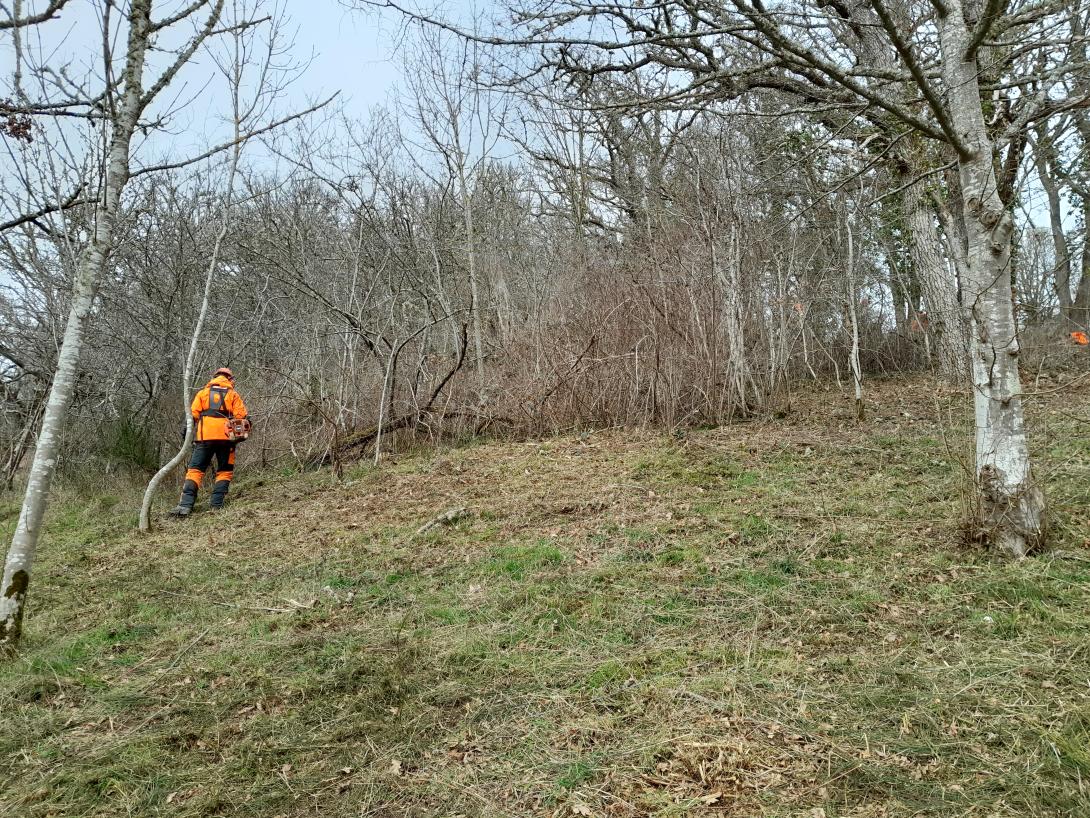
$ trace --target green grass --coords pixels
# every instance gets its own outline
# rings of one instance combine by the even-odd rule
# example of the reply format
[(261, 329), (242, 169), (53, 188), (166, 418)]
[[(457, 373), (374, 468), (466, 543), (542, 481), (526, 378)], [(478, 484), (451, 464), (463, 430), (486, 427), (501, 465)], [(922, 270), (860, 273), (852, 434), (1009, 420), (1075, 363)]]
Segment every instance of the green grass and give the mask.
[(562, 565), (566, 558), (564, 553), (547, 541), (543, 540), (532, 545), (520, 546), (503, 546), (495, 548), (484, 564), (483, 569), (485, 573), (518, 581), (525, 579), (527, 575), (543, 569)]
[[(872, 384), (870, 421), (839, 424), (815, 409), (801, 420), (687, 432), (684, 439), (624, 432), (413, 454), (382, 466), (350, 469), (342, 485), (323, 474), (244, 476), (235, 501), (223, 515), (199, 514), (142, 538), (131, 532), (137, 493), (113, 487), (108, 498), (61, 494), (53, 506), (32, 583), (25, 640), (19, 655), (0, 667), (0, 816), (349, 816), (813, 816), (1068, 816), (1090, 815), (1090, 649), (1090, 579), (1083, 428), (1042, 405), (1034, 443), (1056, 518), (1054, 551), (1015, 565), (967, 547), (959, 539), (959, 462), (931, 415), (930, 383)], [(416, 538), (422, 524), (453, 505), (471, 508), (470, 518)], [(0, 511), (4, 534), (15, 524), (7, 504)], [(914, 398), (911, 424), (899, 411)]]

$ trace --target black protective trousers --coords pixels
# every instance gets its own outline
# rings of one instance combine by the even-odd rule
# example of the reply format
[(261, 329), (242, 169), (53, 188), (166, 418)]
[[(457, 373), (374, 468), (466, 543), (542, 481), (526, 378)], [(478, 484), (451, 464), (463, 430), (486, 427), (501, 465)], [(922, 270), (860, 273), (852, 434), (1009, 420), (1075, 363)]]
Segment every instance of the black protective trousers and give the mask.
[(195, 503), (200, 483), (214, 458), (216, 462), (216, 474), (210, 504), (212, 508), (219, 508), (223, 506), (233, 476), (236, 443), (229, 441), (203, 441), (194, 444), (187, 472), (180, 505), (192, 508)]

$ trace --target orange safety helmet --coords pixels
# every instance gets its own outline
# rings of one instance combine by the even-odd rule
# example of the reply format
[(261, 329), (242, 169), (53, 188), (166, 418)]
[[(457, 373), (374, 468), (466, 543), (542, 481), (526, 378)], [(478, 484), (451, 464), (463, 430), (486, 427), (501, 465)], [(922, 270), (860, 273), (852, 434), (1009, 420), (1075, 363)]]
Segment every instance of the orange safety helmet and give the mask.
[(232, 371), (227, 367), (221, 367), (214, 372), (214, 377), (221, 375), (225, 376), (232, 381), (234, 380), (234, 376)]

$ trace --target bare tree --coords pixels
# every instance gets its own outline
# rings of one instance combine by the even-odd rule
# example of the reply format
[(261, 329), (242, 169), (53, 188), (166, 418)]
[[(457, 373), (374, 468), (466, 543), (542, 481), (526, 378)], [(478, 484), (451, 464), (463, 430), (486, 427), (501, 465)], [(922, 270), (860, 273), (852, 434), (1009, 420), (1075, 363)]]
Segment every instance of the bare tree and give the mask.
[(474, 364), (480, 385), (484, 385), (484, 312), (486, 307), (487, 283), (482, 280), (479, 253), (479, 232), (474, 219), (474, 194), (478, 180), (503, 133), (507, 104), (501, 95), (486, 87), (480, 47), (472, 41), (455, 39), (436, 29), (423, 29), (412, 54), (406, 62), (406, 79), (412, 96), (408, 112), (423, 135), (425, 149), (439, 159), (450, 183), (455, 187), (463, 221), (465, 266), (470, 290), (470, 308), (473, 330)]
[[(73, 394), (83, 340), (98, 285), (114, 245), (116, 226), (124, 189), (130, 177), (130, 142), (144, 112), (217, 28), (225, 0), (191, 5), (184, 14), (153, 22), (151, 0), (132, 0), (127, 16), (128, 34), (123, 66), (117, 85), (108, 85), (103, 94), (111, 114), (104, 122), (108, 135), (108, 147), (100, 191), (95, 202), (92, 238), (83, 250), (74, 285), (69, 315), (29, 474), (23, 505), (5, 564), (0, 593), (0, 645), (11, 646), (19, 641), (31, 569), (57, 461), (59, 439)], [(144, 80), (147, 52), (154, 36), (170, 25), (187, 19), (207, 5), (208, 16), (159, 76), (149, 85)], [(110, 31), (102, 39), (108, 44)]]
[[(182, 369), (181, 408), (186, 419), (186, 430), (182, 445), (176, 454), (156, 472), (147, 485), (140, 510), (139, 530), (150, 531), (150, 509), (159, 483), (182, 462), (194, 437), (194, 422), (189, 410), (193, 385), (193, 374), (198, 348), (209, 312), (213, 285), (221, 259), (221, 250), (231, 228), (236, 199), (236, 188), (243, 149), (254, 132), (268, 133), (275, 128), (314, 111), (312, 106), (302, 113), (280, 118), (271, 123), (262, 121), (269, 113), (290, 72), (278, 63), (284, 48), (278, 19), (265, 15), (263, 2), (247, 3), (233, 0), (230, 14), (225, 18), (232, 35), (224, 54), (213, 52), (212, 57), (229, 90), (231, 110), (231, 139), (219, 216), (219, 225), (209, 255), (200, 305), (190, 334), (189, 345)], [(263, 43), (259, 43), (254, 35), (261, 23), (267, 23), (270, 30)], [(254, 85), (248, 88), (252, 76)]]
[(863, 373), (860, 361), (860, 332), (858, 308), (860, 298), (857, 281), (857, 264), (854, 233), (855, 231), (854, 214), (850, 214), (845, 218), (844, 227), (846, 242), (846, 310), (848, 315), (851, 335), (851, 344), (848, 359), (849, 367), (852, 377), (855, 400), (855, 414), (857, 419), (862, 420), (865, 415), (865, 408), (862, 389)]
[[(1002, 1), (967, 6), (960, 0), (935, 0), (928, 4), (866, 0), (813, 6), (799, 1), (768, 7), (760, 0), (667, 2), (644, 8), (602, 0), (588, 4), (571, 2), (532, 4), (517, 7), (518, 36), (489, 38), (497, 46), (536, 44), (555, 68), (573, 77), (635, 72), (652, 65), (693, 80), (671, 90), (668, 98), (735, 97), (758, 88), (774, 88), (845, 110), (879, 110), (896, 128), (948, 145), (956, 157), (958, 175), (954, 213), (964, 250), (962, 302), (971, 322), (976, 468), (982, 535), (1013, 556), (1023, 556), (1044, 538), (1044, 497), (1033, 479), (1026, 439), (1018, 367), (1019, 346), (1011, 292), (1012, 178), (1020, 162), (1027, 128), (1044, 117), (1079, 104), (1079, 98), (1054, 99), (1050, 94), (1073, 62), (1054, 36), (1058, 24), (1053, 5), (1028, 3), (1017, 9)], [(990, 124), (985, 117), (985, 94), (999, 98), (999, 116)], [(884, 40), (877, 51), (869, 44), (875, 36)], [(847, 28), (857, 32), (855, 39), (839, 35)]]

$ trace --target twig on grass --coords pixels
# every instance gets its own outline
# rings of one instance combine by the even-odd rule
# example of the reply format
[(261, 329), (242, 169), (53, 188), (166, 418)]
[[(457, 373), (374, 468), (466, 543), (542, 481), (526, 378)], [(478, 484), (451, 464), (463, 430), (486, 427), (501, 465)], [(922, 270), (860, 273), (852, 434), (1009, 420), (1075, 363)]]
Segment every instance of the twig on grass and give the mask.
[(804, 512), (792, 512), (776, 511), (774, 516), (782, 517), (790, 519), (809, 520), (838, 520), (842, 519), (857, 520), (868, 522), (925, 524), (940, 525), (949, 524), (950, 520), (935, 518), (901, 518), (879, 517), (867, 515), (835, 514), (829, 513), (819, 514)]
[(286, 608), (274, 608), (263, 606), (253, 606), (230, 603), (212, 599), (203, 599), (193, 595), (183, 594), (166, 590), (160, 590), (159, 593), (200, 602), (207, 602), (217, 606), (230, 608), (238, 610), (246, 610), (273, 613), (291, 613), (301, 608), (300, 607)]
[[(210, 631), (211, 627), (205, 629), (194, 639), (187, 644), (180, 650), (176, 653), (172, 661), (163, 670), (164, 673), (176, 667), (183, 657), (199, 643)], [(153, 677), (148, 683), (138, 688), (138, 692), (145, 693), (158, 679)]]

